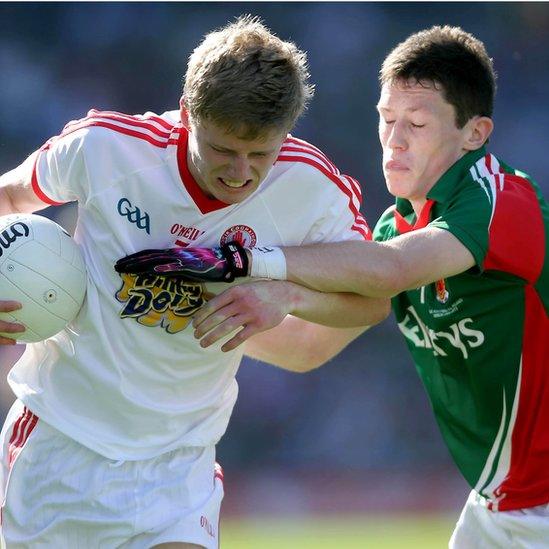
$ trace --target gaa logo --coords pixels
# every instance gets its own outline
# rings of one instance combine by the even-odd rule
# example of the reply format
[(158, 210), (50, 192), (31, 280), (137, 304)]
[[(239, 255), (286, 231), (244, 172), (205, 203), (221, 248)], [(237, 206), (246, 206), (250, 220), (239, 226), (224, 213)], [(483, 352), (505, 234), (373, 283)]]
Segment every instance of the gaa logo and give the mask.
[(256, 234), (253, 229), (245, 225), (235, 225), (226, 230), (220, 238), (220, 244), (223, 245), (229, 242), (235, 241), (243, 247), (254, 247), (257, 242)]
[(150, 235), (150, 218), (148, 213), (144, 211), (142, 212), (140, 208), (132, 205), (130, 201), (125, 196), (118, 201), (117, 210), (120, 215), (127, 218), (129, 222), (135, 224), (140, 229), (144, 229)]

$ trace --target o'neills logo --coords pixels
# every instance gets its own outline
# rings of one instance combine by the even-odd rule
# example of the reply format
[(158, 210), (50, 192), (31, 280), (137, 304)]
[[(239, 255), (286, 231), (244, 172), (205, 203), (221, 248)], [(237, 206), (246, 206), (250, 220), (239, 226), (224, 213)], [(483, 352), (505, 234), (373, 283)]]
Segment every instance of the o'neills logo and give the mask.
[(449, 293), (446, 288), (445, 279), (441, 279), (435, 282), (436, 298), (439, 302), (444, 304), (448, 301), (449, 297)]
[(246, 225), (235, 225), (226, 230), (221, 237), (220, 244), (223, 245), (234, 240), (244, 247), (254, 247), (257, 242), (256, 234), (252, 228)]

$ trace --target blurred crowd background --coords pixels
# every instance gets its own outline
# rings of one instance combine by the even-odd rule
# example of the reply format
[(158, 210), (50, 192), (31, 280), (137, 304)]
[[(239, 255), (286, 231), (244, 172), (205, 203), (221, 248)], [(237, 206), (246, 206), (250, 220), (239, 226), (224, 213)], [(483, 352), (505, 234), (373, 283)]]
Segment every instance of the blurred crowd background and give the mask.
[[(378, 96), (377, 72), (387, 52), (411, 33), (436, 24), (458, 25), (482, 39), (495, 62), (499, 87), (495, 112), (496, 130), (489, 147), (497, 155), (533, 176), (547, 193), (549, 109), (549, 6), (545, 3), (383, 3), (279, 3), (0, 3), (0, 173), (12, 168), (72, 119), (82, 117), (91, 107), (133, 113), (177, 109), (186, 60), (204, 34), (243, 13), (259, 15), (281, 38), (292, 40), (308, 52), (316, 97), (294, 133), (321, 148), (341, 170), (360, 180), (364, 195), (363, 211), (372, 227), (391, 200), (382, 178), (375, 106)], [(218, 458), (225, 470), (227, 491), (225, 513), (283, 513), (440, 510), (455, 512), (468, 490), (442, 443), (426, 397), (393, 318), (367, 332), (329, 364), (307, 375), (291, 374), (257, 362), (245, 361), (239, 371), (240, 395), (230, 426), (218, 449)], [(10, 366), (23, 350), (18, 346), (0, 349), (0, 415), (4, 415), (14, 398), (4, 380)], [(44, 212), (70, 229), (74, 223), (74, 206)]]

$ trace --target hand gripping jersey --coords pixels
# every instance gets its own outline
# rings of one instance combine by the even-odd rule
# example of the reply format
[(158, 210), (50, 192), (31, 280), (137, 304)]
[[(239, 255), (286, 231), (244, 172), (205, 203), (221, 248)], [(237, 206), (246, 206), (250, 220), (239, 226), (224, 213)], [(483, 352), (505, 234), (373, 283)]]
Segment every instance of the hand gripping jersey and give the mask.
[(451, 231), (469, 250), (477, 261), (474, 269), (418, 289), (401, 293), (392, 300), (399, 327), (405, 337), (419, 373), (428, 392), (440, 429), (453, 457), (470, 485), (488, 500), (489, 508), (505, 510), (534, 506), (549, 502), (549, 323), (547, 313), (549, 302), (549, 278), (547, 256), (548, 208), (538, 188), (528, 176), (509, 167), (483, 149), (467, 154), (449, 169), (428, 193), (428, 201), (415, 224), (410, 202), (400, 199), (382, 216), (374, 232), (374, 239), (387, 240), (405, 232), (428, 225)]
[(82, 248), (88, 269), (87, 299), (78, 317), (67, 329), (51, 339), (27, 346), (26, 352), (9, 374), (9, 382), (16, 395), (40, 418), (87, 447), (113, 459), (146, 459), (181, 446), (204, 446), (216, 443), (224, 432), (237, 395), (236, 373), (243, 351), (222, 353), (218, 346), (202, 350), (189, 325), (194, 312), (212, 295), (229, 286), (222, 284), (208, 286), (148, 276), (118, 275), (112, 267), (117, 259), (142, 249), (178, 246), (216, 246), (234, 239), (247, 246), (271, 244), (286, 245), (369, 238), (368, 227), (359, 212), (360, 193), (357, 181), (339, 172), (320, 150), (289, 135), (274, 166), (256, 192), (240, 204), (228, 205), (203, 195), (187, 167), (187, 133), (178, 120), (178, 112), (132, 116), (117, 113), (90, 111), (88, 117), (68, 124), (61, 135), (48, 141), (40, 151), (31, 180), (36, 194), (48, 205), (78, 200), (78, 220), (74, 238)]

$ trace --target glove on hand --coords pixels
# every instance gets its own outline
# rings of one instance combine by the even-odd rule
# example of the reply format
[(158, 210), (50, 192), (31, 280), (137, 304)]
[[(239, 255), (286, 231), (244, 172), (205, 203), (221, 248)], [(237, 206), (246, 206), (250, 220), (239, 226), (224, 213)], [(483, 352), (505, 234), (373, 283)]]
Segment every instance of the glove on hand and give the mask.
[(245, 249), (236, 242), (230, 242), (219, 247), (211, 248), (192, 248), (148, 249), (130, 255), (118, 260), (115, 265), (115, 270), (120, 273), (141, 274), (154, 274), (168, 276), (177, 276), (189, 281), (220, 282), (231, 282), (237, 277), (244, 277), (248, 275), (248, 259)]

